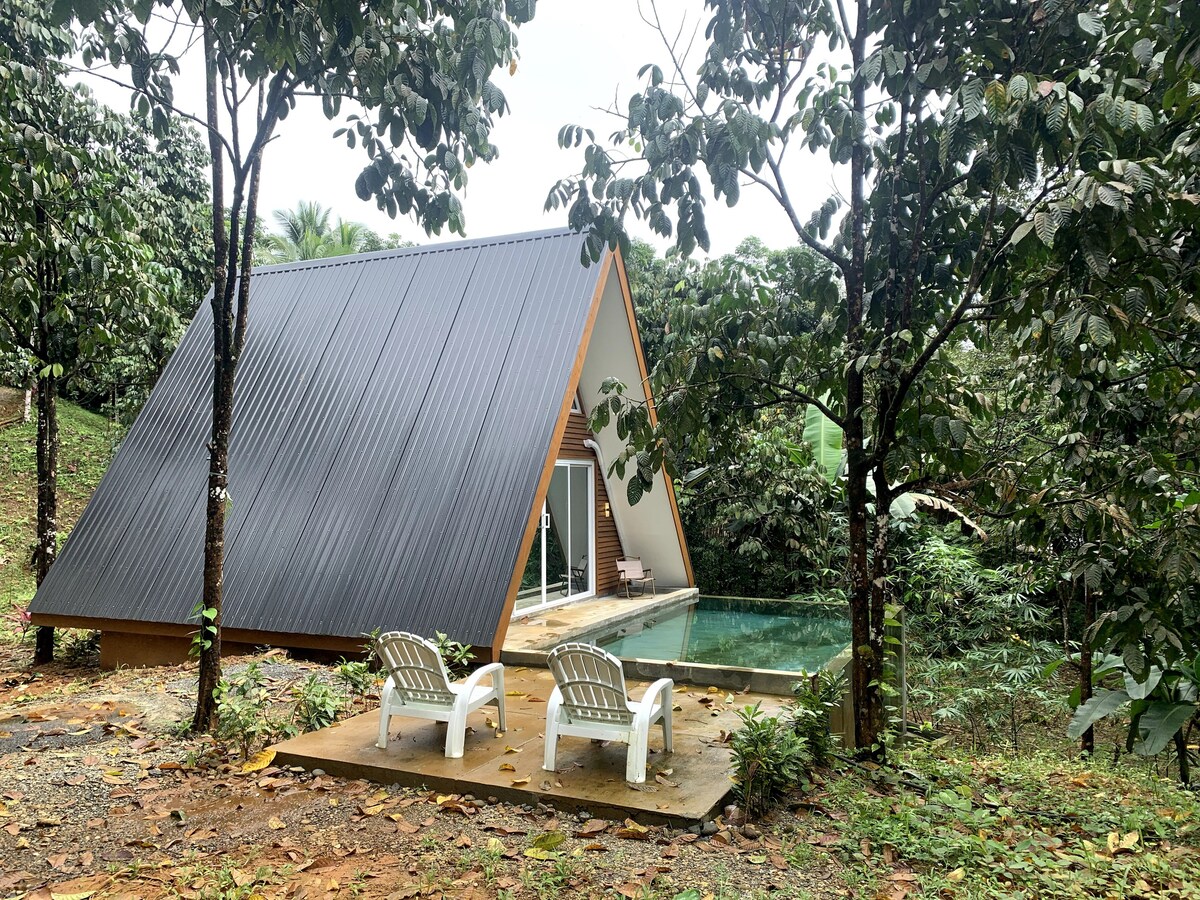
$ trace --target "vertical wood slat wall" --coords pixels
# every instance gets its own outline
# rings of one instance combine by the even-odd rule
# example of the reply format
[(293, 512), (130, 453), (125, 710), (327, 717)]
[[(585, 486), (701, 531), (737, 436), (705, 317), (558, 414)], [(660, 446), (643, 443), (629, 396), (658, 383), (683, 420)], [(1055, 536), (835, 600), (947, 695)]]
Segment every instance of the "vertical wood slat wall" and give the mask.
[(588, 429), (586, 415), (571, 412), (559, 449), (557, 460), (586, 460), (592, 462), (595, 482), (594, 493), (596, 504), (595, 516), (596, 530), (596, 587), (598, 596), (615, 593), (618, 584), (616, 562), (624, 553), (613, 516), (604, 517), (604, 510), (608, 497), (600, 464), (592, 450), (583, 444), (594, 436)]

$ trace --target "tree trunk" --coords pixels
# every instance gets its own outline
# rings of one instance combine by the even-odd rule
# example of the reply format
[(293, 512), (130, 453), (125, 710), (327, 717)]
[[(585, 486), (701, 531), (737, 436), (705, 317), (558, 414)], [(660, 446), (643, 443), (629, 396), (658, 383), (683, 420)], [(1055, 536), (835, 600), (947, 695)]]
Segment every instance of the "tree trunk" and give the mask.
[[(228, 446), (233, 398), (233, 374), (222, 346), (228, 327), (215, 327), (213, 419), (210, 446), (210, 468), (207, 491), (203, 586), (203, 611), (199, 622), (201, 646), (199, 660), (197, 706), (192, 725), (194, 732), (210, 732), (215, 724), (217, 710), (214, 692), (221, 678), (221, 616), (223, 593), (223, 566), (228, 477)], [(225, 305), (224, 297), (213, 296), (214, 314), (218, 304)], [(229, 312), (226, 306), (223, 318), (228, 322)]]
[[(223, 591), (224, 534), (228, 476), (228, 440), (233, 394), (231, 330), (231, 308), (234, 286), (229, 277), (229, 235), (225, 227), (224, 146), (220, 138), (218, 97), (220, 76), (217, 55), (217, 42), (211, 28), (206, 26), (204, 32), (206, 67), (206, 103), (209, 145), (212, 156), (212, 228), (214, 240), (212, 309), (213, 313), (213, 374), (212, 425), (209, 445), (210, 469), (207, 485), (203, 583), (198, 640), (200, 649), (196, 708), (191, 728), (196, 733), (212, 732), (216, 722), (217, 705), (214, 693), (221, 677), (221, 615)], [(237, 197), (230, 209), (230, 225), (235, 228), (240, 204)], [(235, 115), (231, 123), (237, 127)]]
[(31, 384), (27, 384), (24, 390), (23, 404), (21, 424), (28, 424), (31, 419), (32, 411), (32, 396), (33, 392)]
[[(865, 382), (859, 359), (862, 355), (866, 268), (866, 180), (868, 152), (865, 131), (865, 79), (855, 78), (851, 88), (851, 104), (858, 122), (851, 152), (850, 211), (850, 261), (845, 271), (847, 324), (846, 412), (843, 426), (847, 460), (847, 496), (849, 527), (849, 578), (853, 665), (852, 691), (855, 708), (855, 742), (858, 753), (880, 755), (883, 717), (880, 687), (881, 663), (873, 634), (883, 626), (871, 621), (872, 604), (867, 517), (868, 496), (866, 487), (870, 466), (865, 447), (864, 398)], [(859, 3), (856, 32), (849, 40), (853, 71), (860, 72), (866, 56), (867, 4)]]
[(1180, 783), (1186, 786), (1190, 786), (1190, 763), (1188, 755), (1188, 744), (1183, 727), (1172, 736), (1177, 757)]
[[(39, 379), (37, 393), (37, 517), (35, 561), (36, 583), (41, 585), (55, 559), (57, 550), (57, 479), (58, 433), (56, 401), (57, 380), (51, 373)], [(34, 662), (43, 663), (53, 660), (54, 644), (54, 628), (41, 625), (37, 630)]]
[(874, 705), (869, 711), (871, 716), (870, 727), (878, 737), (882, 735), (887, 727), (887, 706), (881, 684), (886, 676), (885, 655), (886, 611), (893, 599), (891, 595), (892, 588), (890, 546), (890, 515), (891, 493), (884, 466), (879, 463), (873, 473), (876, 494), (875, 498), (874, 537), (871, 559), (871, 625), (870, 629), (871, 655), (875, 662), (875, 674)]
[[(1092, 699), (1093, 693), (1092, 679), (1093, 675), (1093, 654), (1091, 642), (1091, 630), (1095, 621), (1095, 613), (1096, 609), (1094, 596), (1084, 583), (1084, 619), (1080, 647), (1080, 704)], [(1081, 754), (1090, 757), (1094, 754), (1094, 729), (1090, 726), (1081, 736)]]

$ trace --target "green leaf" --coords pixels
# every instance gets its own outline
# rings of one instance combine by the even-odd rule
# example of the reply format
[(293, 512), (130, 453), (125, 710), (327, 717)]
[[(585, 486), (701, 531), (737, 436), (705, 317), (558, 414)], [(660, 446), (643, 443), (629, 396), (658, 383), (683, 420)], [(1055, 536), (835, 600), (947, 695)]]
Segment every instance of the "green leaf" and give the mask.
[(1150, 669), (1146, 679), (1142, 682), (1138, 682), (1134, 676), (1128, 672), (1124, 673), (1125, 691), (1132, 700), (1146, 699), (1160, 683), (1163, 674), (1159, 667), (1153, 665)]
[(1046, 210), (1039, 210), (1034, 217), (1034, 224), (1039, 238), (1046, 246), (1052, 246), (1059, 223), (1059, 216), (1056, 211)]
[(1014, 246), (1018, 245), (1022, 240), (1032, 232), (1035, 226), (1035, 222), (1029, 221), (1021, 224), (1014, 230), (1009, 240), (1009, 245)]
[(827, 479), (832, 480), (841, 462), (843, 434), (841, 429), (814, 404), (810, 404), (806, 407), (804, 440), (812, 446), (814, 460)]
[(635, 474), (627, 483), (626, 491), (627, 495), (627, 499), (630, 505), (636, 505), (641, 499), (644, 493), (644, 487), (639, 477)]
[(1095, 315), (1091, 315), (1088, 320), (1088, 333), (1094, 343), (1099, 347), (1103, 347), (1107, 346), (1113, 342), (1113, 336), (1109, 324), (1103, 317)]
[(536, 849), (550, 851), (554, 850), (558, 847), (566, 840), (566, 836), (563, 832), (557, 831), (550, 831), (540, 835), (531, 842), (531, 847)]
[(1089, 35), (1097, 36), (1103, 33), (1104, 29), (1103, 21), (1098, 13), (1091, 11), (1082, 12), (1077, 15), (1077, 22), (1080, 28)]
[(1157, 702), (1151, 704), (1141, 717), (1139, 723), (1139, 740), (1134, 744), (1134, 749), (1139, 755), (1152, 756), (1162, 751), (1175, 735), (1189, 720), (1196, 710), (1197, 704), (1193, 702)]
[(1130, 701), (1129, 695), (1124, 691), (1107, 690), (1101, 689), (1092, 698), (1080, 705), (1076, 710), (1067, 730), (1068, 738), (1077, 739), (1098, 720), (1112, 714)]
[(889, 513), (892, 518), (902, 521), (910, 519), (915, 515), (917, 505), (912, 493), (904, 493), (895, 497), (892, 501), (889, 508)]

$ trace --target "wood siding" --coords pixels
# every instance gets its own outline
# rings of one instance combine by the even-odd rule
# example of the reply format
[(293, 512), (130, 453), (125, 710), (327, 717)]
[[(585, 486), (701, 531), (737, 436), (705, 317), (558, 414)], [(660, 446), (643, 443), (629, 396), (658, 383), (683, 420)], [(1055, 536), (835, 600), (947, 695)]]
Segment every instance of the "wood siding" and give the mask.
[(571, 412), (557, 455), (557, 460), (589, 460), (593, 465), (595, 482), (594, 493), (596, 504), (595, 516), (596, 530), (596, 588), (599, 596), (615, 593), (618, 583), (616, 567), (616, 560), (624, 553), (613, 517), (603, 515), (608, 498), (600, 463), (595, 453), (583, 443), (592, 438), (585, 415)]

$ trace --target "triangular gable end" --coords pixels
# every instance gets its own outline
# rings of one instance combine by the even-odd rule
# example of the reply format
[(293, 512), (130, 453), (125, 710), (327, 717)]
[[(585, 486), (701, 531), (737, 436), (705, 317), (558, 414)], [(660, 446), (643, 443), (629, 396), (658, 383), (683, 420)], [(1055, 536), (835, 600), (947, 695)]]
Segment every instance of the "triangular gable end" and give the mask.
[[(605, 378), (615, 376), (625, 382), (633, 396), (647, 399), (652, 422), (658, 422), (653, 400), (649, 393), (649, 377), (624, 264), (619, 251), (607, 254), (598, 265), (602, 266), (583, 335), (562, 400), (557, 421), (517, 557), (502, 614), (492, 645), (492, 659), (499, 659), (513, 613), (526, 562), (537, 535), (539, 521), (576, 395), (581, 395), (588, 410), (600, 399), (599, 386)], [(656, 489), (647, 493), (635, 508), (628, 503), (622, 484), (614, 479), (608, 495), (612, 515), (619, 524), (627, 554), (643, 556), (662, 584), (694, 587), (694, 576), (671, 479), (662, 471), (656, 475)], [(600, 449), (597, 461), (603, 477), (608, 481), (607, 466), (624, 448), (613, 427), (592, 437)]]

